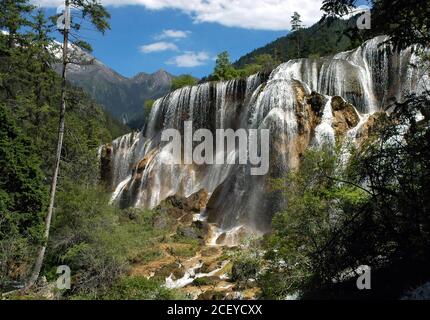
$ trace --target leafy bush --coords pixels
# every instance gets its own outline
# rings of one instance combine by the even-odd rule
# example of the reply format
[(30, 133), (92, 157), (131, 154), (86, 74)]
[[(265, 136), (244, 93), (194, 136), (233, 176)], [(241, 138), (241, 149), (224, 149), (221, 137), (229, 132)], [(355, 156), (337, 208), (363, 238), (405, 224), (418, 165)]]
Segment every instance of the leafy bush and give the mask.
[(60, 205), (57, 209), (57, 214), (54, 222), (52, 236), (48, 250), (49, 256), (48, 264), (54, 269), (61, 264), (67, 264), (72, 270), (72, 294), (89, 294), (95, 296), (100, 292), (108, 288), (128, 271), (132, 263), (148, 261), (159, 256), (158, 244), (170, 230), (154, 228), (154, 218), (157, 212), (148, 210), (130, 209), (124, 212), (109, 204), (109, 196), (103, 188), (71, 185), (67, 192), (60, 193), (58, 201)]
[(228, 253), (230, 259), (232, 263), (231, 276), (231, 280), (239, 282), (245, 282), (250, 279), (258, 279), (263, 266), (262, 258), (261, 253), (261, 247), (258, 240), (250, 238), (244, 240), (242, 246), (237, 250)]
[[(353, 284), (345, 286), (341, 283), (349, 280), (347, 274), (352, 274), (361, 265), (371, 265), (373, 274), (379, 274), (380, 284), (369, 293), (375, 297), (398, 298), (403, 290), (428, 279), (430, 274), (428, 270), (430, 238), (429, 202), (430, 182), (429, 178), (430, 148), (430, 137), (428, 111), (429, 102), (428, 97), (412, 97), (404, 103), (395, 105), (391, 116), (380, 115), (372, 128), (370, 137), (360, 150), (354, 151), (348, 166), (344, 168), (336, 152), (311, 150), (305, 154), (300, 170), (292, 173), (278, 185), (283, 187), (288, 201), (286, 209), (273, 218), (273, 231), (266, 239), (265, 246), (267, 250), (268, 268), (260, 279), (264, 297), (284, 299), (288, 294), (300, 293), (305, 297), (312, 297), (322, 292), (326, 298), (330, 294), (345, 297), (356, 294)], [(397, 278), (394, 284), (390, 282), (390, 278)]]
[(116, 283), (106, 292), (101, 297), (102, 299), (109, 300), (176, 300), (185, 299), (185, 296), (177, 291), (165, 288), (162, 282), (151, 279), (147, 279), (143, 277), (133, 277), (131, 278), (125, 278), (120, 280)]
[(182, 75), (177, 77), (172, 80), (172, 91), (188, 86), (192, 86), (197, 85), (198, 82), (197, 79), (192, 76), (188, 74), (184, 75)]

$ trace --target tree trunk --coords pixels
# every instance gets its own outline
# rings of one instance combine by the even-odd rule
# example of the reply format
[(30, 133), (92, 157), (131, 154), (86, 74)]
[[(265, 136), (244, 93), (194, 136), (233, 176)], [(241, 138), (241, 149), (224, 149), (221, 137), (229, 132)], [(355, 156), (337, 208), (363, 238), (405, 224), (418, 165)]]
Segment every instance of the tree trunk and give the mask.
[[(51, 223), (54, 208), (57, 185), (63, 143), (65, 123), (66, 103), (66, 71), (68, 62), (67, 58), (68, 46), (68, 39), (69, 31), (67, 27), (67, 21), (64, 28), (63, 51), (63, 64), (62, 73), (61, 96), (61, 103), (57, 146), (56, 157), (56, 161), (51, 183), (50, 192), (50, 198), (48, 210), (45, 222), (45, 228), (43, 244), (39, 251), (31, 276), (23, 291), (29, 290), (37, 281), (43, 264), (46, 248), (48, 243)], [(65, 0), (65, 19), (68, 19), (69, 9), (69, 0)]]

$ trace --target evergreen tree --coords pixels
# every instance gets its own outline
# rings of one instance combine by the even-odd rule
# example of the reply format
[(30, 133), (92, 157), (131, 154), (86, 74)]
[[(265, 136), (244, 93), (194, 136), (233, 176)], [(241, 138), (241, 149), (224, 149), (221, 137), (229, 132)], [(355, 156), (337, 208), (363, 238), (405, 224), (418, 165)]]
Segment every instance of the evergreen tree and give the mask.
[(295, 39), (297, 47), (297, 58), (301, 57), (300, 56), (301, 50), (301, 43), (300, 45), (301, 39), (300, 40), (301, 34), (301, 29), (303, 28), (300, 14), (296, 12), (295, 11), (293, 15), (291, 18), (291, 29), (295, 34)]
[(8, 281), (19, 268), (25, 268), (31, 258), (28, 254), (40, 239), (40, 230), (42, 226), (42, 215), (46, 201), (46, 191), (43, 181), (43, 175), (40, 169), (40, 161), (34, 146), (31, 141), (18, 127), (8, 109), (4, 104), (0, 104), (0, 226), (0, 287)]
[(235, 69), (231, 63), (230, 60), (229, 54), (226, 50), (217, 56), (216, 63), (213, 75), (212, 76), (212, 80), (217, 80), (215, 81), (224, 80), (228, 80), (236, 78), (238, 75)]
[[(76, 9), (80, 10), (82, 19), (88, 18), (97, 30), (103, 33), (110, 27), (107, 21), (109, 17), (108, 12), (95, 0), (65, 0), (64, 20), (64, 24), (62, 28), (63, 37), (62, 66), (61, 103), (58, 136), (57, 142), (56, 159), (51, 183), (49, 205), (45, 221), (44, 243), (39, 251), (32, 274), (24, 290), (30, 289), (38, 279), (42, 266), (49, 237), (51, 222), (54, 208), (61, 158), (65, 128), (66, 106), (66, 93), (67, 85), (66, 78), (67, 66), (70, 62), (68, 52), (70, 29), (80, 31), (80, 24), (72, 24), (70, 12), (70, 4)], [(84, 45), (85, 49), (90, 46)], [(82, 41), (78, 41), (82, 46)]]
[(20, 29), (26, 26), (30, 26), (31, 24), (29, 17), (30, 13), (34, 10), (34, 6), (30, 5), (28, 0), (3, 0), (0, 4), (0, 30), (4, 30), (7, 31), (7, 36), (8, 38), (7, 45), (9, 49), (17, 45), (18, 44), (23, 46), (25, 38), (22, 33), (19, 33)]
[[(374, 35), (385, 34), (389, 35), (394, 46), (400, 49), (405, 48), (413, 44), (419, 44), (423, 46), (429, 46), (430, 42), (430, 2), (419, 0), (402, 1), (382, 0), (372, 0), (370, 2), (372, 7), (371, 11), (372, 27), (371, 31)], [(359, 5), (359, 0), (324, 0), (322, 10), (326, 12), (325, 18), (334, 16), (341, 17), (350, 13), (350, 11)]]

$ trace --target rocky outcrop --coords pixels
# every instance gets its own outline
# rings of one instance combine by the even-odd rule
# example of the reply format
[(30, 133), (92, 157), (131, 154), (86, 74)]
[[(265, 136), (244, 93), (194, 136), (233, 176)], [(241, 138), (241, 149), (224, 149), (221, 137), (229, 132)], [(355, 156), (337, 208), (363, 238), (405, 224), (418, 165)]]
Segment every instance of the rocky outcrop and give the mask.
[(376, 113), (372, 115), (368, 117), (368, 119), (358, 131), (356, 139), (358, 146), (363, 146), (364, 143), (369, 140), (369, 138), (374, 130), (377, 122), (378, 118), (385, 114), (383, 113)]
[(145, 156), (138, 164), (136, 168), (136, 169), (133, 170), (133, 177), (135, 180), (139, 180), (143, 178), (142, 177), (143, 173), (148, 165), (153, 159), (156, 155), (158, 151), (158, 149), (156, 148), (148, 152)]
[(312, 110), (315, 114), (317, 117), (321, 118), (323, 113), (326, 98), (322, 95), (314, 91), (310, 94), (310, 95), (306, 97), (306, 103), (310, 105)]
[(113, 179), (112, 164), (113, 148), (111, 144), (106, 144), (108, 145), (103, 146), (101, 150), (100, 159), (100, 169), (101, 179), (105, 184), (110, 185), (111, 185)]
[(188, 197), (188, 198), (177, 195), (169, 197), (163, 202), (164, 205), (169, 207), (170, 206), (184, 211), (191, 212), (199, 213), (203, 209), (205, 208), (208, 201), (208, 192), (203, 189), (195, 193)]
[(360, 120), (359, 116), (356, 110), (353, 105), (347, 102), (342, 98), (338, 96), (332, 97), (332, 110), (334, 118), (333, 119), (333, 127), (335, 131), (337, 136), (342, 136), (346, 133), (353, 128), (357, 126)]

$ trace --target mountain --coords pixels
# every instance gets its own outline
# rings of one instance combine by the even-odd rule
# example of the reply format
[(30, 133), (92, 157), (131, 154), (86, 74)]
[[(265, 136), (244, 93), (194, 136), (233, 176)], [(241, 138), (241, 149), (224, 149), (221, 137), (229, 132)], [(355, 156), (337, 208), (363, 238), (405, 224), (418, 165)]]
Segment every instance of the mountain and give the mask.
[[(131, 78), (124, 77), (104, 64), (93, 56), (74, 47), (71, 54), (77, 56), (81, 64), (69, 64), (67, 76), (69, 82), (76, 86), (80, 87), (102, 105), (110, 115), (135, 129), (140, 129), (143, 125), (143, 106), (145, 102), (150, 99), (157, 99), (167, 94), (170, 90), (173, 76), (162, 69), (152, 74), (140, 73)], [(57, 65), (53, 68), (58, 72), (61, 72), (61, 65)]]
[[(264, 54), (269, 54), (281, 61), (286, 61), (297, 58), (318, 57), (331, 55), (335, 53), (352, 49), (358, 46), (361, 42), (352, 40), (346, 33), (354, 29), (356, 18), (352, 18), (348, 20), (336, 19), (330, 19), (325, 22), (319, 22), (308, 28), (289, 34), (274, 41), (262, 47), (256, 49), (238, 59), (234, 64), (235, 67), (240, 68), (255, 62), (255, 57)], [(298, 52), (297, 39), (299, 39), (300, 45), (300, 52)]]

